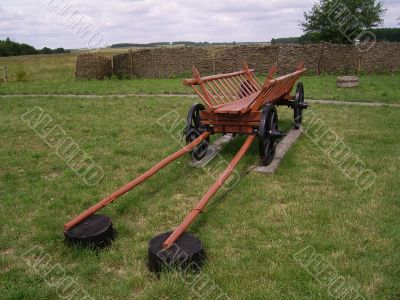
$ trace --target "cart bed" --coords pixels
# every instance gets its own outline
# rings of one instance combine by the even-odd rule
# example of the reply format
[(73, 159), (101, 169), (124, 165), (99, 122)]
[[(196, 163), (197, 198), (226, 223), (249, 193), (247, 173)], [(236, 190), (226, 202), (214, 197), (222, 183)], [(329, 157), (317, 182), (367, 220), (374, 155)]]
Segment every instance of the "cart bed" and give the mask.
[(267, 103), (272, 103), (281, 99), (288, 100), (292, 98), (290, 94), (294, 85), (298, 79), (306, 70), (303, 64), (300, 64), (295, 72), (273, 79), (277, 70), (276, 66), (272, 67), (263, 85), (261, 84), (255, 75), (253, 69), (249, 69), (248, 65), (244, 62), (244, 67), (242, 71), (205, 77), (201, 77), (197, 69), (193, 67), (193, 78), (185, 80), (184, 84), (193, 88), (197, 95), (201, 98), (205, 105), (208, 113), (217, 114), (244, 114), (253, 111), (259, 111), (262, 106)]

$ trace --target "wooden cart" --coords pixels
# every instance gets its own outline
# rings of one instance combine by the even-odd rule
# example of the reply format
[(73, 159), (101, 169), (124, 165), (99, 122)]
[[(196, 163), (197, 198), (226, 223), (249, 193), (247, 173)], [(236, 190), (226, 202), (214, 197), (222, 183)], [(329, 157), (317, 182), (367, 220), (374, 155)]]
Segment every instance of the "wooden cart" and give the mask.
[[(192, 87), (204, 104), (195, 104), (190, 108), (184, 133), (186, 137), (187, 145), (180, 150), (163, 160), (146, 172), (84, 212), (68, 223), (64, 225), (64, 233), (67, 239), (78, 239), (87, 240), (94, 237), (98, 240), (109, 228), (96, 229), (96, 235), (88, 236), (86, 227), (81, 224), (95, 213), (121, 196), (147, 180), (163, 168), (185, 154), (189, 153), (197, 160), (204, 158), (207, 152), (210, 135), (220, 133), (246, 134), (248, 137), (239, 151), (225, 170), (196, 206), (186, 217), (173, 233), (167, 235), (162, 244), (163, 250), (168, 250), (179, 238), (203, 210), (212, 197), (228, 178), (240, 160), (248, 150), (257, 136), (259, 140), (259, 150), (262, 162), (265, 166), (272, 161), (278, 139), (285, 134), (278, 129), (278, 115), (275, 105), (286, 105), (294, 110), (294, 127), (298, 129), (302, 121), (302, 111), (308, 107), (304, 100), (304, 89), (302, 84), (298, 82), (295, 94), (291, 96), (291, 91), (299, 78), (306, 70), (301, 63), (294, 72), (280, 77), (274, 78), (277, 68), (272, 67), (264, 83), (261, 84), (252, 70), (245, 63), (242, 71), (232, 73), (205, 77), (201, 77), (198, 71), (193, 67), (193, 78), (184, 81), (185, 85)], [(100, 223), (93, 221), (93, 226), (89, 221), (84, 225), (92, 229)], [(73, 232), (75, 227), (81, 230), (75, 230), (83, 235), (76, 237)], [(106, 226), (110, 226), (111, 222), (107, 222)]]
[[(184, 81), (185, 85), (192, 87), (204, 104), (195, 104), (189, 111), (187, 125), (185, 133), (187, 143), (191, 142), (201, 134), (206, 131), (213, 133), (236, 133), (253, 135), (259, 135), (259, 150), (263, 165), (267, 165), (273, 160), (277, 140), (283, 136), (282, 132), (278, 130), (278, 116), (275, 105), (286, 105), (294, 109), (294, 125), (297, 130), (302, 122), (302, 110), (307, 108), (304, 98), (304, 89), (302, 83), (297, 84), (296, 94), (292, 97), (291, 92), (298, 79), (306, 70), (302, 63), (298, 66), (296, 71), (290, 74), (276, 78), (273, 78), (277, 70), (275, 66), (271, 68), (265, 82), (262, 85), (254, 74), (254, 70), (250, 69), (245, 62), (243, 70), (238, 72), (205, 77), (201, 77), (197, 69), (193, 68), (193, 78)], [(200, 160), (207, 154), (208, 141), (204, 141), (192, 154), (195, 159)]]

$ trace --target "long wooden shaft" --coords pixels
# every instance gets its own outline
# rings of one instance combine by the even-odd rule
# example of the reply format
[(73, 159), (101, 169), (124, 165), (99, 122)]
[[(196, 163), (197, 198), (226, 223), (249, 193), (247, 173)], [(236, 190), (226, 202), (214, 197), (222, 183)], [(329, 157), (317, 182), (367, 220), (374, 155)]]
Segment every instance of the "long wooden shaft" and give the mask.
[(197, 146), (205, 139), (210, 135), (210, 132), (204, 132), (195, 140), (170, 156), (166, 158), (154, 166), (145, 173), (140, 176), (131, 182), (121, 188), (96, 204), (88, 209), (68, 223), (64, 225), (64, 230), (68, 230), (72, 228), (92, 215), (115, 200), (150, 178), (160, 170), (166, 166), (180, 157), (192, 151)]
[(255, 139), (255, 135), (250, 135), (245, 142), (239, 151), (219, 178), (207, 192), (200, 201), (194, 209), (188, 214), (184, 220), (168, 238), (163, 244), (163, 249), (169, 249), (175, 242), (194, 221), (203, 210), (209, 201), (224, 183), (229, 177), (238, 163), (248, 150)]

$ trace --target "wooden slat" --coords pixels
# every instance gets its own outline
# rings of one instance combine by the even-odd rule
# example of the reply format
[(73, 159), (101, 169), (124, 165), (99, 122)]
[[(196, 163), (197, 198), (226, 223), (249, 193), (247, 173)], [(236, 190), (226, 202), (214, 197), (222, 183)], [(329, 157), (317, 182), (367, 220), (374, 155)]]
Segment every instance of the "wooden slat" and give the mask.
[(241, 81), (237, 79), (236, 75), (235, 77), (232, 77), (228, 79), (234, 84), (234, 85), (238, 91), (239, 93), (240, 91)]
[(251, 93), (257, 92), (257, 90), (252, 86), (253, 85), (248, 83), (248, 78), (246, 76), (242, 76), (241, 74), (240, 78), (241, 76), (244, 86), (245, 84), (248, 89), (249, 91), (250, 89)]
[(227, 97), (226, 92), (223, 88), (221, 84), (217, 81), (212, 81), (213, 83), (218, 89), (219, 90), (222, 97), (222, 100), (224, 104), (228, 102), (228, 95)]
[[(235, 121), (215, 121), (205, 120), (201, 122), (206, 125), (238, 125), (247, 126), (245, 125), (254, 126), (258, 126), (260, 122), (258, 121), (253, 122)], [(237, 120), (237, 117), (236, 118)]]
[(192, 87), (195, 92), (202, 100), (208, 107), (207, 107), (208, 109), (206, 110), (211, 110), (213, 106), (211, 102), (210, 104), (206, 98), (205, 100), (205, 98), (201, 92), (194, 86), (192, 86)]
[(242, 122), (259, 122), (261, 118), (262, 112), (258, 111), (254, 112), (250, 112), (245, 114), (242, 114), (238, 119), (236, 116), (232, 116), (228, 114), (218, 114), (210, 113), (206, 111), (201, 111), (200, 113), (202, 120), (208, 120), (214, 122), (225, 122), (236, 121), (240, 120)]
[(226, 79), (233, 88), (235, 93), (235, 96), (239, 99), (243, 98), (243, 96), (240, 91), (240, 87), (234, 80), (235, 77), (231, 77)]
[(232, 102), (234, 100), (234, 96), (227, 86), (223, 80), (224, 79), (218, 79), (215, 81), (219, 82), (224, 89), (227, 93), (229, 100), (228, 102)]
[(236, 77), (232, 77), (232, 79), (236, 81), (239, 86), (239, 93), (243, 94), (244, 97), (250, 96), (252, 93), (243, 83), (241, 78), (237, 76)]
[(252, 73), (248, 75), (250, 79), (250, 81), (253, 87), (258, 91), (262, 90), (261, 89), (261, 86), (259, 86), (255, 76), (256, 75)]
[(263, 89), (262, 88), (262, 85), (258, 78), (257, 78), (255, 74), (253, 74), (254, 78), (254, 79), (259, 90)]
[(250, 107), (258, 95), (254, 94), (250, 96), (234, 102), (225, 104), (215, 108), (214, 112), (217, 113), (234, 113), (232, 114), (239, 113), (244, 113), (244, 112), (249, 110)]
[(225, 96), (223, 92), (222, 90), (221, 92), (220, 86), (215, 83), (217, 82), (211, 81), (208, 82), (209, 85), (213, 86), (214, 89), (218, 96), (218, 98), (222, 104), (225, 103)]
[(252, 93), (242, 85), (242, 83), (237, 77), (233, 77), (228, 80), (231, 80), (234, 85), (235, 85), (237, 92), (238, 97), (241, 98), (247, 97), (251, 95)]
[(215, 81), (209, 81), (210, 85), (212, 83), (216, 88), (220, 96), (222, 103), (225, 104), (227, 100), (227, 98), (224, 92), (219, 84)]
[[(200, 78), (202, 79), (202, 82), (206, 82), (220, 79), (230, 77), (236, 76), (242, 74), (246, 74), (247, 70), (244, 70), (240, 71), (231, 73), (215, 75), (204, 77)], [(198, 81), (194, 78), (192, 79), (185, 79), (183, 83), (188, 86), (192, 85), (193, 83), (194, 85), (198, 84)], [(250, 69), (250, 72), (254, 72), (254, 69)]]
[(215, 95), (214, 99), (217, 105), (218, 104), (222, 104), (224, 103), (222, 98), (220, 97), (219, 93), (214, 87), (212, 84), (212, 82), (207, 82), (206, 85), (210, 88), (213, 93), (214, 97)]
[(247, 79), (243, 77), (239, 77), (241, 84), (241, 88), (245, 90), (246, 91), (248, 95), (252, 95), (254, 92), (251, 88), (250, 89), (246, 83), (246, 81)]
[(216, 125), (218, 126), (214, 126), (213, 131), (215, 133), (222, 133), (226, 132), (233, 133), (252, 134), (253, 133), (253, 129), (252, 126), (226, 126)]
[(231, 100), (236, 100), (240, 97), (237, 96), (237, 90), (234, 85), (233, 86), (231, 82), (229, 82), (228, 78), (225, 78), (221, 80), (226, 84), (226, 86), (232, 91), (233, 95), (233, 99)]

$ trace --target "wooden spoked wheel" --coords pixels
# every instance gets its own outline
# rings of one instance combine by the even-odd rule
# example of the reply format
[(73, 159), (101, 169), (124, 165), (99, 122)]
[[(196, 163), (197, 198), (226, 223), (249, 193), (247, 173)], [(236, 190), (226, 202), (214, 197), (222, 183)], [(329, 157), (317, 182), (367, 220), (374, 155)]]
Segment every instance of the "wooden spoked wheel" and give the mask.
[[(200, 112), (206, 109), (201, 103), (197, 104), (194, 104), (190, 109), (188, 113), (186, 125), (184, 131), (184, 135), (186, 140), (186, 144), (190, 144), (203, 133), (207, 130), (201, 123), (201, 119)], [(190, 154), (194, 160), (199, 161), (203, 159), (206, 156), (209, 144), (209, 137), (202, 141)]]
[(279, 130), (278, 125), (278, 114), (276, 108), (273, 104), (267, 104), (263, 109), (259, 128), (258, 132), (259, 140), (259, 152), (261, 159), (261, 163), (265, 166), (270, 164), (273, 160), (275, 155), (277, 142), (284, 134)]
[(293, 109), (294, 111), (294, 122), (293, 122), (295, 129), (299, 129), (301, 127), (303, 116), (303, 110), (306, 106), (304, 99), (304, 87), (302, 81), (297, 84), (296, 92)]

